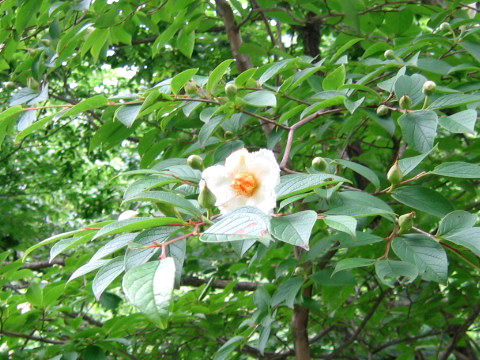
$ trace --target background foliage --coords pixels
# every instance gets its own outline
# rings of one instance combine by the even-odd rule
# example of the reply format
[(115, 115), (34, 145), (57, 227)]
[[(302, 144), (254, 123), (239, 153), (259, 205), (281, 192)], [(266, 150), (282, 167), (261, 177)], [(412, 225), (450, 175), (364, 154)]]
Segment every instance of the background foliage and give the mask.
[[(95, 1), (5, 0), (0, 2), (0, 147), (0, 230), (3, 265), (0, 270), (0, 357), (7, 359), (344, 359), (478, 359), (477, 319), (480, 309), (477, 280), (480, 250), (480, 230), (475, 225), (478, 211), (479, 141), (476, 132), (477, 107), (480, 102), (478, 6), (457, 1), (334, 1), (224, 1)], [(199, 153), (207, 166), (223, 161), (234, 149), (272, 148), (283, 171), (276, 212), (283, 215), (269, 219), (247, 207), (223, 219), (234, 233), (234, 219), (254, 219), (268, 230), (269, 241), (252, 230), (245, 241), (226, 243), (210, 227), (196, 201), (200, 172), (186, 166), (186, 156)], [(168, 259), (158, 261), (159, 248), (144, 248), (154, 242), (165, 242), (183, 234), (191, 235), (168, 246)], [(404, 181), (392, 189), (386, 174), (397, 159)], [(413, 227), (399, 228), (398, 216), (416, 211)], [(117, 215), (127, 209), (139, 210), (139, 218), (116, 222)], [(329, 165), (320, 171), (310, 165), (314, 157), (322, 156)], [(436, 83), (436, 91), (426, 95), (422, 88), (427, 79)], [(406, 93), (413, 103), (404, 110), (398, 101)], [(225, 84), (235, 84), (238, 92), (225, 94)]]

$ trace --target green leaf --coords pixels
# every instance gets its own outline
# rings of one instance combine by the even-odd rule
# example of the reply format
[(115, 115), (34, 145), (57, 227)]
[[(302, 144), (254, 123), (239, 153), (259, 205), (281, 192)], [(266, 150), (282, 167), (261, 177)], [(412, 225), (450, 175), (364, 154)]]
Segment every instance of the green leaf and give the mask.
[(427, 109), (433, 110), (438, 109), (454, 107), (480, 101), (480, 95), (466, 94), (460, 94), (454, 93), (456, 94), (449, 94), (441, 96), (436, 99), (429, 105)]
[(99, 260), (94, 261), (90, 261), (80, 267), (74, 271), (67, 282), (70, 282), (75, 279), (86, 274), (99, 268), (107, 264), (110, 260), (99, 259)]
[(439, 124), (447, 130), (453, 133), (466, 133), (475, 134), (475, 126), (477, 118), (477, 111), (472, 109), (468, 109), (445, 117), (438, 118)]
[(92, 283), (92, 288), (94, 295), (99, 302), (100, 297), (108, 286), (125, 270), (124, 260), (124, 256), (117, 256), (99, 269)]
[(61, 253), (79, 245), (89, 242), (92, 238), (95, 232), (90, 230), (78, 237), (63, 239), (57, 242), (50, 250), (50, 262), (57, 256)]
[(399, 159), (398, 164), (404, 177), (416, 168), (435, 148), (436, 150), (436, 146), (435, 146), (428, 152), (415, 156), (407, 158)]
[(375, 267), (376, 273), (382, 283), (386, 284), (388, 286), (393, 288), (396, 281), (399, 281), (400, 283), (405, 285), (414, 281), (418, 276), (418, 270), (416, 266), (410, 263), (402, 261), (390, 260), (380, 260), (375, 263)]
[(43, 308), (44, 304), (43, 294), (43, 290), (40, 284), (38, 283), (31, 283), (25, 295), (26, 300), (36, 307)]
[[(86, 232), (90, 232), (91, 230), (87, 228), (83, 228), (81, 229), (75, 230), (60, 234), (54, 235), (28, 248), (25, 252), (22, 258), (22, 261), (25, 261), (26, 257), (33, 251), (42, 246), (50, 244), (58, 241), (62, 239), (69, 238), (77, 234)], [(93, 228), (91, 227), (102, 227), (113, 222), (111, 220), (102, 222), (91, 224), (87, 227)]]
[(273, 63), (260, 77), (258, 80), (259, 84), (261, 85), (277, 74), (282, 70), (288, 66), (290, 64), (296, 60), (294, 59), (286, 59), (281, 61)]
[[(172, 226), (163, 226), (161, 227), (155, 228), (143, 231), (135, 237), (134, 241), (130, 242), (125, 254), (124, 263), (125, 261), (125, 269), (128, 270), (132, 268), (143, 264), (150, 260), (159, 248), (146, 247), (155, 243), (162, 243), (168, 240), (174, 233), (180, 229), (180, 227)], [(168, 249), (170, 251), (171, 244)]]
[(224, 116), (223, 115), (219, 115), (212, 118), (205, 124), (202, 127), (199, 132), (198, 140), (200, 145), (203, 147), (207, 146), (208, 141), (212, 135), (218, 127), (223, 121), (224, 120)]
[(209, 77), (206, 85), (206, 89), (208, 93), (212, 93), (224, 75), (227, 71), (230, 65), (233, 61), (233, 59), (228, 59), (219, 64), (212, 72)]
[(342, 86), (345, 82), (346, 74), (344, 65), (341, 65), (333, 71), (328, 74), (324, 79), (322, 83), (322, 86), (324, 90), (336, 90)]
[(250, 80), (257, 70), (256, 68), (252, 68), (246, 70), (237, 76), (235, 80), (235, 84), (237, 87), (241, 87), (249, 80)]
[(18, 131), (22, 131), (32, 125), (36, 118), (36, 110), (27, 110), (29, 111), (24, 111), (21, 115), (18, 121), (17, 128)]
[(396, 189), (391, 193), (393, 198), (403, 204), (413, 208), (433, 215), (438, 217), (442, 217), (448, 213), (454, 210), (453, 207), (449, 201), (439, 193), (431, 189), (419, 186), (403, 186)]
[(353, 114), (364, 101), (366, 97), (362, 97), (356, 101), (352, 101), (346, 98), (344, 100), (344, 104), (348, 111), (352, 114)]
[(461, 41), (459, 44), (466, 50), (475, 58), (477, 62), (480, 62), (480, 45), (477, 43), (466, 41)]
[(241, 336), (236, 336), (230, 339), (218, 349), (214, 356), (213, 360), (223, 360), (230, 359), (230, 355), (237, 347), (244, 338)]
[(476, 223), (478, 218), (476, 214), (471, 214), (465, 211), (461, 210), (456, 210), (446, 215), (446, 216), (441, 219), (437, 232), (437, 236), (442, 236), (446, 235), (466, 229), (472, 228)]
[(360, 164), (346, 160), (340, 159), (336, 159), (335, 162), (344, 166), (356, 172), (368, 180), (377, 187), (381, 186), (380, 185), (380, 182), (378, 176), (370, 169)]
[(123, 232), (130, 232), (170, 224), (175, 224), (184, 222), (178, 218), (166, 217), (157, 217), (155, 218), (133, 218), (120, 221), (112, 223), (104, 227), (95, 235), (93, 239), (96, 239), (101, 237), (115, 234)]
[(357, 220), (351, 216), (339, 215), (326, 215), (324, 218), (325, 223), (330, 227), (339, 231), (341, 231), (351, 235), (353, 237), (355, 237), (355, 233), (357, 225)]
[(168, 310), (174, 287), (175, 273), (175, 264), (173, 258), (168, 257), (159, 261), (150, 262), (133, 268), (127, 271), (123, 279), (122, 287), (128, 301), (147, 316), (150, 320), (164, 329), (167, 323)]
[(178, 35), (177, 40), (177, 47), (183, 55), (184, 54), (187, 58), (191, 58), (193, 51), (195, 43), (195, 31), (185, 31), (185, 29), (181, 29)]
[(465, 247), (470, 250), (475, 254), (480, 257), (480, 227), (472, 227), (472, 228), (456, 231), (452, 231), (447, 234), (442, 235), (442, 238), (461, 246)]
[(340, 260), (336, 265), (335, 269), (332, 274), (332, 276), (336, 273), (343, 270), (351, 269), (360, 267), (364, 267), (372, 265), (375, 263), (375, 259), (357, 258), (348, 258), (346, 259)]
[(297, 246), (301, 247), (308, 251), (309, 249), (309, 241), (312, 229), (317, 219), (317, 215), (315, 211), (308, 210), (285, 216), (271, 218), (271, 230), (272, 236), (281, 241)]
[(200, 240), (204, 242), (229, 242), (249, 239), (259, 241), (268, 245), (271, 239), (269, 234), (270, 226), (270, 220), (264, 213), (256, 208), (245, 206), (236, 209), (222, 216), (200, 236)]
[(288, 279), (282, 283), (280, 285), (273, 295), (271, 302), (271, 306), (274, 307), (284, 302), (289, 308), (293, 308), (295, 298), (297, 294), (300, 290), (303, 284), (304, 280), (300, 277), (293, 277)]
[(36, 19), (36, 14), (42, 6), (42, 1), (36, 0), (28, 0), (21, 2), (21, 6), (18, 9), (14, 18), (15, 20), (15, 29), (17, 30), (18, 34), (22, 34), (23, 31), (26, 27), (32, 20)]
[(197, 217), (200, 217), (202, 214), (201, 210), (195, 206), (190, 201), (179, 196), (174, 193), (163, 191), (146, 191), (133, 195), (131, 198), (127, 198), (123, 201), (126, 203), (134, 201), (148, 201), (157, 202), (169, 205), (173, 205), (174, 207), (179, 208), (186, 211), (187, 213)]
[(257, 107), (276, 107), (277, 101), (274, 93), (270, 91), (265, 90), (255, 91), (247, 94), (242, 100), (249, 105)]
[(392, 243), (392, 247), (398, 257), (404, 261), (415, 264), (423, 278), (442, 283), (446, 283), (448, 272), (448, 260), (445, 251), (439, 243), (432, 239), (422, 234), (408, 234), (401, 237), (395, 237)]
[(279, 184), (276, 189), (277, 195), (277, 200), (281, 200), (285, 198), (312, 190), (319, 187), (340, 182), (349, 182), (349, 180), (335, 175), (324, 173), (319, 173), (315, 174), (293, 174), (282, 176)]
[(329, 215), (344, 215), (360, 217), (380, 215), (391, 217), (394, 213), (390, 206), (380, 199), (367, 193), (356, 191), (344, 191), (336, 194), (331, 200), (330, 209), (325, 213)]
[(178, 93), (185, 84), (198, 72), (198, 68), (193, 68), (195, 69), (189, 69), (182, 72), (174, 76), (171, 81), (171, 89), (174, 94), (177, 95)]
[(344, 271), (333, 275), (333, 269), (325, 269), (316, 272), (311, 275), (311, 279), (315, 282), (316, 285), (323, 286), (332, 286), (336, 287), (341, 286), (352, 286), (356, 285), (356, 281), (354, 275), (349, 271)]
[(23, 111), (23, 107), (20, 105), (16, 105), (11, 107), (10, 107), (0, 113), (0, 124), (4, 121), (8, 120), (9, 119), (14, 116)]
[(480, 167), (479, 165), (463, 162), (447, 162), (441, 164), (434, 168), (434, 169), (431, 173), (433, 174), (450, 177), (461, 178), (480, 178)]
[(141, 103), (138, 105), (125, 105), (118, 108), (115, 112), (115, 118), (119, 120), (124, 125), (129, 128), (131, 127), (138, 116), (142, 107)]
[(331, 64), (334, 64), (343, 53), (352, 47), (358, 42), (363, 39), (357, 38), (355, 38), (348, 41), (339, 48), (335, 53), (329, 60), (330, 65)]
[(415, 106), (421, 102), (425, 97), (424, 92), (423, 94), (422, 89), (424, 82), (428, 80), (422, 75), (416, 74), (410, 76), (406, 75), (402, 75), (396, 79), (394, 86), (395, 90), (395, 94), (398, 100), (404, 95), (408, 95), (412, 101), (412, 106)]
[(17, 90), (13, 93), (12, 97), (9, 103), (9, 106), (13, 107), (14, 106), (23, 104), (31, 100), (37, 96), (37, 93), (33, 90), (29, 88), (22, 88), (18, 90)]
[(35, 122), (19, 132), (16, 136), (15, 139), (15, 143), (20, 143), (22, 139), (29, 135), (35, 131), (42, 128), (56, 117), (56, 115), (51, 115), (49, 116), (43, 117), (43, 118)]
[(121, 235), (109, 241), (103, 246), (99, 249), (97, 251), (92, 257), (89, 261), (95, 261), (101, 259), (106, 256), (109, 255), (122, 248), (135, 239), (138, 234), (136, 233), (131, 233), (127, 234)]
[(436, 135), (438, 118), (435, 112), (431, 111), (417, 111), (404, 114), (397, 120), (402, 130), (402, 133), (408, 143), (421, 153), (429, 152), (433, 147)]

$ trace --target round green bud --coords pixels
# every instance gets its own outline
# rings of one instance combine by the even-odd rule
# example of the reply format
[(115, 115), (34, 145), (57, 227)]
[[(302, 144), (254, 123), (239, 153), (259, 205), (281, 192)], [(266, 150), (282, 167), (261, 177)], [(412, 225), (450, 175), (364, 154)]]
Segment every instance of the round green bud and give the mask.
[(413, 225), (413, 220), (416, 214), (413, 210), (412, 212), (405, 214), (401, 215), (398, 219), (398, 221), (399, 229), (397, 234), (399, 235), (403, 234), (411, 229)]
[(187, 163), (191, 168), (196, 169), (201, 171), (204, 169), (204, 165), (203, 160), (200, 156), (196, 155), (190, 155), (187, 159)]
[(322, 157), (315, 157), (312, 161), (312, 166), (315, 170), (319, 171), (324, 172), (327, 170), (328, 164), (326, 160)]
[(198, 198), (198, 202), (201, 207), (208, 209), (210, 209), (214, 207), (216, 200), (215, 196), (214, 195), (208, 188), (205, 182), (203, 180), (200, 185), (200, 192)]
[(389, 111), (389, 108), (383, 104), (378, 106), (376, 112), (378, 116), (382, 117), (388, 115)]
[(400, 98), (399, 103), (400, 108), (406, 110), (410, 109), (411, 105), (412, 105), (412, 101), (410, 97), (407, 95), (405, 94)]
[(187, 82), (184, 87), (186, 94), (187, 94), (191, 95), (196, 94), (197, 90), (197, 86), (195, 82), (191, 80)]
[(227, 130), (227, 131), (224, 132), (224, 135), (225, 139), (229, 139), (233, 138), (234, 134), (233, 132)]
[(387, 178), (388, 180), (393, 186), (401, 182), (403, 175), (397, 161), (396, 161), (392, 167), (389, 170), (387, 174)]
[(393, 50), (389, 49), (384, 52), (384, 57), (387, 59), (393, 59), (395, 56), (395, 54)]
[(436, 83), (432, 81), (425, 81), (423, 85), (422, 90), (424, 94), (429, 95), (435, 92), (436, 88)]
[(232, 83), (230, 83), (225, 86), (225, 92), (229, 99), (232, 100), (235, 98), (238, 90), (236, 85)]

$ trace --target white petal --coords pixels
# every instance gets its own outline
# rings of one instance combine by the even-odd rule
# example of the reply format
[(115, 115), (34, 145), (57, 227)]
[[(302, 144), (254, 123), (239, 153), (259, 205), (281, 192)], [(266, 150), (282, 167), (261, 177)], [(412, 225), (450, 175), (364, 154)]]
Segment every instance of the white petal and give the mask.
[(260, 150), (249, 154), (246, 160), (247, 167), (247, 171), (253, 173), (261, 184), (262, 186), (265, 185), (271, 188), (275, 188), (279, 184), (280, 180), (280, 169), (278, 164), (272, 151), (265, 149)]
[(246, 205), (255, 207), (259, 209), (267, 215), (271, 215), (276, 205), (276, 194), (274, 189), (270, 186), (261, 186), (255, 193), (253, 196), (248, 199)]
[(242, 148), (231, 153), (225, 160), (225, 166), (227, 174), (232, 177), (236, 174), (240, 172), (245, 172), (247, 168), (246, 160), (249, 155), (248, 150), (244, 148)]
[(221, 214), (225, 214), (235, 209), (236, 208), (247, 205), (247, 203), (251, 198), (240, 195), (237, 195), (233, 194), (233, 196), (227, 201), (221, 204), (216, 202), (216, 206), (220, 209), (221, 213)]
[(231, 187), (231, 183), (232, 179), (228, 176), (227, 176), (225, 167), (220, 165), (217, 165), (206, 168), (202, 173), (202, 179), (201, 186), (204, 187), (203, 181), (208, 188), (214, 195), (216, 199), (215, 205), (219, 207), (228, 202), (235, 196)]

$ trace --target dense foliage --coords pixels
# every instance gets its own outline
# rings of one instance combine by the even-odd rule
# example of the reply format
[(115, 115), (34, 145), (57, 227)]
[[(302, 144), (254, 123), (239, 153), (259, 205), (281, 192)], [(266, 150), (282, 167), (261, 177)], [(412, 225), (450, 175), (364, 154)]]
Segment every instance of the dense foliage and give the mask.
[[(480, 353), (478, 341), (480, 228), (475, 226), (479, 209), (480, 149), (476, 123), (480, 101), (480, 44), (478, 5), (452, 1), (314, 0), (310, 1), (232, 0), (200, 1), (0, 0), (0, 212), (1, 261), (0, 278), (0, 358), (11, 359), (312, 359), (477, 359)], [(272, 149), (282, 172), (273, 215), (251, 202), (223, 214), (208, 200), (201, 170), (221, 163), (240, 150)], [(251, 173), (239, 172), (243, 194), (250, 197)]]

